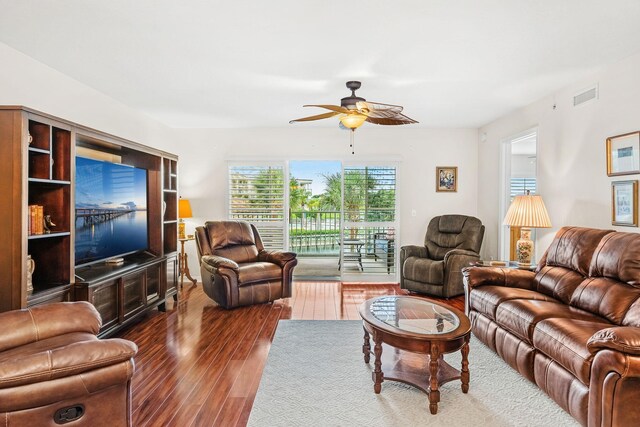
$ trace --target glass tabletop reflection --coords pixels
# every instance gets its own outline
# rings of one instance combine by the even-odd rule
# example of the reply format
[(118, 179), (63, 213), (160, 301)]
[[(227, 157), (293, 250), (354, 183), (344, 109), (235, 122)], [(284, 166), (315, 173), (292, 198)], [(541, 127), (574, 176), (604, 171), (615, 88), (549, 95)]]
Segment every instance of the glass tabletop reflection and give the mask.
[(388, 325), (406, 332), (430, 335), (443, 334), (454, 331), (460, 325), (460, 321), (457, 315), (445, 307), (429, 301), (416, 298), (392, 296), (381, 297), (372, 302), (370, 307), (371, 315), (378, 320)]

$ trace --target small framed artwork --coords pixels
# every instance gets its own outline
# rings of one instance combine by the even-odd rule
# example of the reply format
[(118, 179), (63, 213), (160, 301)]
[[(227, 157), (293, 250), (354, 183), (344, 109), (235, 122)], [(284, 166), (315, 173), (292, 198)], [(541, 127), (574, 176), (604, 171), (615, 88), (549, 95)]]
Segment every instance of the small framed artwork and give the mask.
[(612, 225), (627, 226), (638, 226), (638, 206), (637, 202), (638, 186), (638, 180), (631, 180), (627, 181), (616, 181), (612, 182)]
[(607, 138), (606, 142), (607, 154), (607, 175), (612, 176), (634, 174), (640, 173), (640, 131), (634, 132)]
[(458, 168), (454, 166), (446, 166), (442, 167), (436, 167), (436, 192), (457, 192), (458, 172)]

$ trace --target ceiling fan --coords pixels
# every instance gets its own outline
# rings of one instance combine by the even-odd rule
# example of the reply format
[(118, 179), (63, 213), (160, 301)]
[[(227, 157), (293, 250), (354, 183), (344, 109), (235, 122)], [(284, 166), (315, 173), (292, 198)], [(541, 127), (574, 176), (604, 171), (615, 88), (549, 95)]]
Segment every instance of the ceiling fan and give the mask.
[(347, 81), (346, 86), (351, 92), (351, 96), (346, 97), (341, 99), (341, 105), (304, 105), (304, 107), (318, 107), (330, 110), (330, 112), (298, 119), (292, 120), (288, 123), (312, 121), (324, 119), (339, 116), (340, 124), (342, 128), (349, 129), (353, 131), (362, 125), (366, 121), (374, 124), (383, 125), (398, 125), (418, 123), (418, 122), (402, 114), (403, 107), (401, 106), (366, 101), (363, 97), (356, 96), (355, 91), (361, 87), (361, 82), (357, 81)]

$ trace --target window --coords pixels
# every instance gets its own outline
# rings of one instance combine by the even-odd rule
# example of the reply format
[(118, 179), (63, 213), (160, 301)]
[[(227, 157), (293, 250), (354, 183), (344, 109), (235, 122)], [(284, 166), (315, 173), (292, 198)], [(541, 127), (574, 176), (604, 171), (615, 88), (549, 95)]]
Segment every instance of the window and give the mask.
[(536, 193), (536, 177), (531, 177), (529, 178), (510, 178), (510, 201), (514, 200), (515, 196), (527, 194), (525, 193), (528, 189), (532, 195)]
[(228, 178), (229, 188), (228, 215), (229, 219), (245, 220), (255, 225), (259, 231), (266, 249), (283, 249), (285, 240), (285, 206), (284, 165), (230, 165)]

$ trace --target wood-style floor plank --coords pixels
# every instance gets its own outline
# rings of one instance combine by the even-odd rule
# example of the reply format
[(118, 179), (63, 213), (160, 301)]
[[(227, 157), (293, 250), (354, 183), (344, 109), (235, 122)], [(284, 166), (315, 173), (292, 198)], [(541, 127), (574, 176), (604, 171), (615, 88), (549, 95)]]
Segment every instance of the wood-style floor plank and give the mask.
[[(380, 284), (294, 281), (293, 296), (273, 303), (228, 310), (219, 307), (202, 292), (201, 286), (185, 285), (178, 303), (168, 302), (166, 312), (153, 312), (141, 321), (120, 332), (117, 336), (136, 342), (140, 350), (135, 358), (136, 368), (132, 383), (133, 397), (132, 407), (134, 426), (246, 426), (278, 321), (289, 319), (320, 320), (359, 320), (358, 307), (367, 299), (383, 295), (408, 294), (396, 284)], [(465, 309), (463, 296), (441, 301), (460, 310)]]

